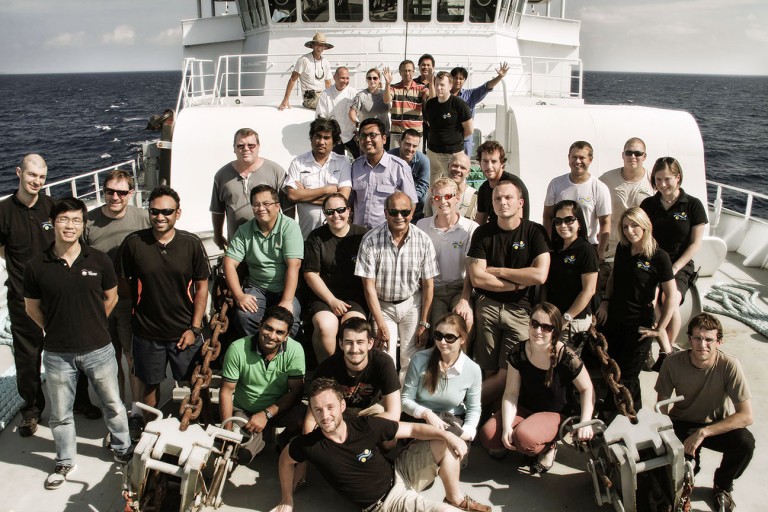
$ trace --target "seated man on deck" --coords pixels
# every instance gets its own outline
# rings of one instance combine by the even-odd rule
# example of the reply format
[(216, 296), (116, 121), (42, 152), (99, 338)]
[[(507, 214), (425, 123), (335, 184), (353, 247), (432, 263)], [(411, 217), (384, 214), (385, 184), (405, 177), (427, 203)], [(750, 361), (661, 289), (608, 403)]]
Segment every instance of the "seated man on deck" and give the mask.
[(660, 402), (673, 394), (684, 397), (683, 401), (673, 404), (669, 413), (676, 434), (683, 443), (686, 456), (695, 459), (695, 474), (700, 470), (700, 452), (702, 447), (723, 453), (721, 464), (714, 474), (714, 498), (718, 510), (731, 511), (736, 507), (732, 497), (733, 481), (741, 476), (751, 461), (755, 447), (755, 439), (751, 432), (745, 428), (753, 423), (750, 391), (740, 364), (737, 359), (719, 350), (723, 340), (723, 329), (719, 319), (707, 313), (702, 313), (691, 319), (688, 325), (688, 333), (691, 349), (672, 354), (663, 362), (655, 388)]
[[(246, 466), (265, 446), (264, 435), (268, 428), (285, 427), (278, 442), (284, 446), (292, 436), (300, 433), (305, 407), (301, 400), (304, 388), (305, 360), (303, 349), (298, 342), (289, 337), (288, 332), (294, 320), (291, 312), (279, 305), (266, 310), (257, 334), (234, 341), (227, 350), (222, 371), (223, 380), (220, 395), (220, 413), (222, 421), (234, 416), (249, 420), (242, 428), (253, 436), (239, 448), (239, 461)], [(235, 423), (231, 422), (224, 427), (233, 429)]]
[(319, 95), (326, 89), (331, 86), (331, 72), (329, 62), (321, 56), (326, 49), (332, 49), (333, 45), (327, 43), (324, 33), (317, 32), (312, 40), (305, 42), (306, 47), (312, 49), (310, 53), (303, 55), (297, 60), (290, 77), (283, 100), (279, 106), (279, 110), (290, 109), (290, 97), (295, 85), (299, 81), (303, 99), (302, 106), (308, 109), (315, 110), (318, 102)]

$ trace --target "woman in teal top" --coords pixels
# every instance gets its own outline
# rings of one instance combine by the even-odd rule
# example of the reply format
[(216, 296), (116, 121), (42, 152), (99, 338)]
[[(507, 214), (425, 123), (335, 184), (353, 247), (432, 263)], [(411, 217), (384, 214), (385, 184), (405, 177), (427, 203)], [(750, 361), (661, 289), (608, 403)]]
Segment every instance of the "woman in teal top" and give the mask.
[(482, 376), (480, 367), (465, 354), (467, 339), (466, 323), (462, 317), (454, 313), (448, 313), (437, 322), (433, 332), (435, 346), (431, 349), (418, 352), (412, 357), (405, 379), (402, 394), (402, 405), (404, 413), (438, 428), (446, 429), (451, 426), (440, 418), (440, 413), (450, 413), (463, 420), (462, 433), (460, 437), (470, 443), (475, 437), (481, 413), (481, 397)]

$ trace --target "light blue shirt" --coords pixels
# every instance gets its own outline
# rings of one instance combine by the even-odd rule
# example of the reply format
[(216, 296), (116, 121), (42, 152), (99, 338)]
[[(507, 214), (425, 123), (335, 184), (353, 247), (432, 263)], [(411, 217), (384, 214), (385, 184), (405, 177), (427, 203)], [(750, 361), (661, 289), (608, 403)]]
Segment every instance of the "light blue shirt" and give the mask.
[(401, 191), (410, 197), (414, 204), (418, 203), (418, 198), (415, 188), (411, 169), (408, 163), (398, 157), (384, 152), (379, 162), (374, 167), (369, 164), (365, 155), (355, 160), (352, 165), (352, 195), (351, 199), (354, 209), (354, 223), (370, 228), (383, 224), (386, 220), (385, 211), (385, 201), (387, 197), (396, 191)]

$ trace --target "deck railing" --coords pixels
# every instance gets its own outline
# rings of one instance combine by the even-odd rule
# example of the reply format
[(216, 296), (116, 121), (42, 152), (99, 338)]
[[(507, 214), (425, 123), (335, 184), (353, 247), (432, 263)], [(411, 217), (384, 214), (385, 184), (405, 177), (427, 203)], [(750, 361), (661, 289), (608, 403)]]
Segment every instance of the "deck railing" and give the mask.
[[(257, 96), (281, 98), (296, 59), (296, 54), (246, 54), (220, 56), (216, 64), (209, 60), (185, 59), (177, 110), (199, 104), (215, 104), (226, 98), (236, 99)], [(513, 97), (582, 98), (583, 65), (580, 59), (566, 59), (543, 57), (513, 57), (505, 60), (510, 68), (504, 83), (505, 95)], [(396, 69), (403, 55), (396, 53), (335, 54), (328, 57), (332, 69), (342, 66), (349, 68), (353, 81), (352, 86), (363, 87), (364, 82), (354, 83), (355, 78), (362, 75), (367, 69), (391, 67), (394, 82), (401, 80)], [(476, 54), (450, 58), (441, 62), (441, 69), (449, 69), (459, 66), (464, 67), (470, 72), (466, 87), (476, 87), (495, 77), (499, 61), (486, 55)], [(293, 94), (300, 94), (297, 87)]]
[(103, 204), (102, 188), (100, 185), (100, 177), (106, 173), (118, 169), (125, 170), (132, 174), (134, 179), (134, 183), (138, 183), (138, 179), (137, 164), (136, 160), (129, 160), (114, 165), (47, 184), (43, 188), (43, 192), (47, 195), (57, 197), (63, 196), (64, 194), (54, 194), (52, 188), (68, 187), (72, 197), (80, 199), (87, 203)]
[[(765, 223), (768, 223), (765, 218), (756, 216), (753, 211), (755, 198), (765, 201), (768, 207), (768, 195), (737, 187), (709, 180), (706, 180), (707, 186), (715, 188), (715, 197), (712, 203), (713, 215), (710, 221), (711, 230), (716, 230), (719, 226), (721, 214), (724, 209), (723, 202), (723, 190), (735, 192), (740, 196), (746, 196), (743, 207), (743, 213), (738, 211), (732, 210), (739, 215), (744, 217), (745, 224), (753, 220)], [(736, 207), (741, 207), (741, 204), (737, 204)]]

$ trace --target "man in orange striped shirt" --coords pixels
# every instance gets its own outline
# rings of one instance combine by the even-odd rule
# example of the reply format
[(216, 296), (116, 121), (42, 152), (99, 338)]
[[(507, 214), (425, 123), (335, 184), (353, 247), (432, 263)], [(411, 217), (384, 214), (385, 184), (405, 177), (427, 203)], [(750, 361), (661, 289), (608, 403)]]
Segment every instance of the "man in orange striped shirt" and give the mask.
[(423, 108), (429, 96), (429, 89), (423, 85), (416, 83), (413, 79), (415, 67), (413, 61), (405, 60), (399, 65), (399, 72), (402, 78), (401, 82), (392, 85), (392, 75), (389, 68), (384, 68), (383, 73), (385, 80), (385, 87), (383, 99), (385, 103), (391, 103), (391, 119), (390, 148), (399, 147), (402, 134), (407, 128), (412, 128), (422, 134), (423, 128)]

